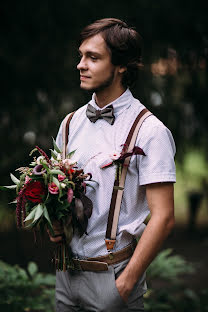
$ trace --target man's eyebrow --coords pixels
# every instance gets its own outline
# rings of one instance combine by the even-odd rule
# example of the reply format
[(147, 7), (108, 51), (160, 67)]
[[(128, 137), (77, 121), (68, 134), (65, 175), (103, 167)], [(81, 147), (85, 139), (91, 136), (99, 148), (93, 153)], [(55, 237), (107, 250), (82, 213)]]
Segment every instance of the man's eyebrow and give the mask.
[[(100, 56), (102, 55), (98, 52), (91, 50), (87, 50), (89, 51), (85, 51), (84, 54), (89, 55), (93, 55)], [(78, 48), (78, 53), (81, 54), (83, 54), (81, 50), (79, 49)]]

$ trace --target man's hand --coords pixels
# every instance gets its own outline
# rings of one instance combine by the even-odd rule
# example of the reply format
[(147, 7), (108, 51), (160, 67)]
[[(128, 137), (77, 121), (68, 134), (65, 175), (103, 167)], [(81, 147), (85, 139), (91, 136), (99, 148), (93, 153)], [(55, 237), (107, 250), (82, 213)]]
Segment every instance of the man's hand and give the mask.
[(122, 275), (120, 275), (116, 280), (116, 286), (119, 293), (124, 302), (128, 303), (127, 302), (128, 298), (132, 290), (133, 285), (132, 287), (131, 283), (126, 282), (122, 277)]
[(51, 242), (55, 243), (59, 243), (62, 242), (63, 239), (64, 229), (62, 225), (59, 221), (55, 221), (52, 223), (54, 232), (55, 235), (53, 237), (51, 234), (49, 230), (48, 228), (47, 230), (48, 234)]

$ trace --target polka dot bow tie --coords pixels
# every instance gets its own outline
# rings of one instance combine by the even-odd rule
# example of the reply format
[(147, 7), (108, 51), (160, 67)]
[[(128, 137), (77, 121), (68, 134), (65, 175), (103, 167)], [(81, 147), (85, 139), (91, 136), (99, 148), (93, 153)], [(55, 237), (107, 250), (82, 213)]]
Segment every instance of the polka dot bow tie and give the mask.
[(94, 123), (99, 119), (103, 119), (107, 121), (109, 124), (113, 125), (115, 120), (115, 117), (113, 111), (113, 106), (111, 105), (108, 107), (102, 110), (97, 110), (90, 104), (88, 104), (86, 112), (86, 114), (90, 121)]

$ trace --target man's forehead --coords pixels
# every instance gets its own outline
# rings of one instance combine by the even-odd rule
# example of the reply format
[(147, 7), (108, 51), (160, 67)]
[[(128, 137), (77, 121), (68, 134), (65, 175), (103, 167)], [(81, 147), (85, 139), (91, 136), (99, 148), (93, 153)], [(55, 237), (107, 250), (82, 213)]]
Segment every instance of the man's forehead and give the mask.
[(90, 51), (99, 53), (102, 52), (106, 52), (108, 50), (104, 39), (101, 34), (97, 34), (84, 40), (81, 44), (79, 48), (79, 51), (82, 52)]

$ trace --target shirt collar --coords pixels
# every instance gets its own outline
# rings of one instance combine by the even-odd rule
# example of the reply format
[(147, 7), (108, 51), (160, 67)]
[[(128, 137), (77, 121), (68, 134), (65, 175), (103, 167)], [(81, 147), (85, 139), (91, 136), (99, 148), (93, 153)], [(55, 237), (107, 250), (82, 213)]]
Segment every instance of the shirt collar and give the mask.
[[(114, 110), (114, 114), (116, 118), (119, 114), (120, 114), (131, 105), (133, 98), (133, 96), (130, 90), (128, 88), (122, 95), (115, 100), (104, 107), (105, 108), (106, 108), (111, 105), (113, 105)], [(95, 93), (93, 93), (91, 101), (89, 102), (95, 109), (100, 110), (102, 109), (96, 104), (95, 97)]]

